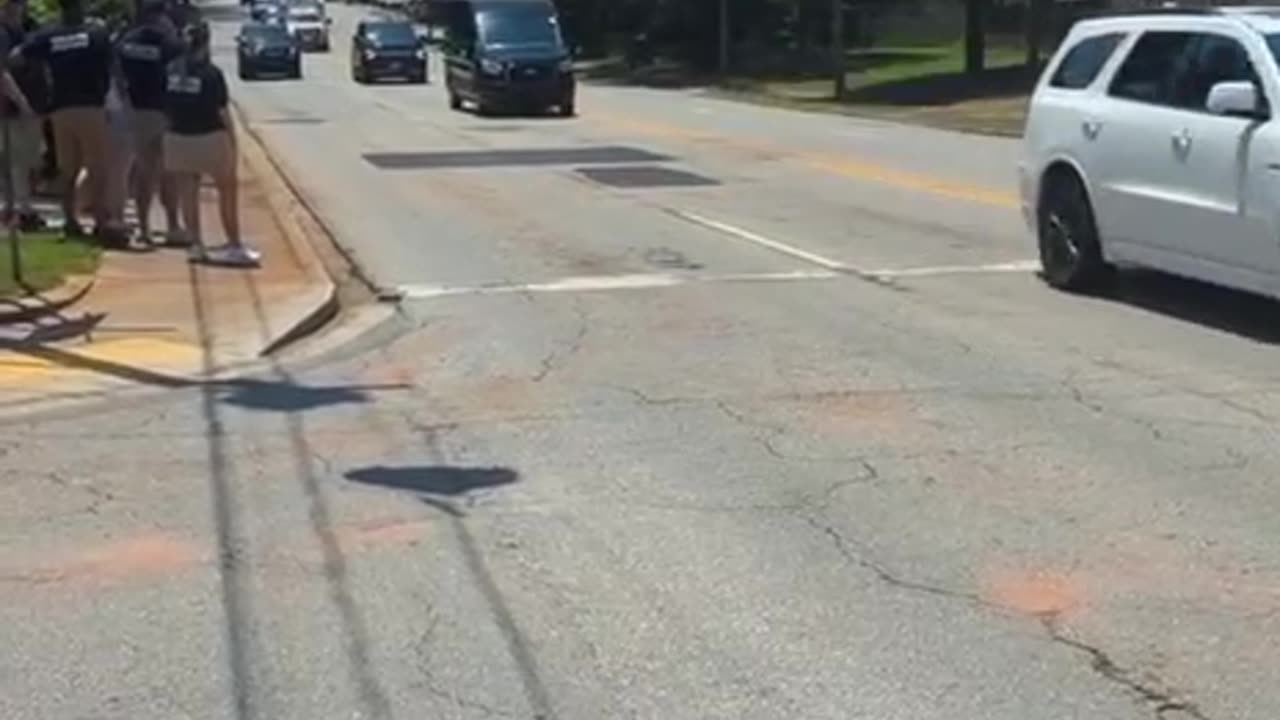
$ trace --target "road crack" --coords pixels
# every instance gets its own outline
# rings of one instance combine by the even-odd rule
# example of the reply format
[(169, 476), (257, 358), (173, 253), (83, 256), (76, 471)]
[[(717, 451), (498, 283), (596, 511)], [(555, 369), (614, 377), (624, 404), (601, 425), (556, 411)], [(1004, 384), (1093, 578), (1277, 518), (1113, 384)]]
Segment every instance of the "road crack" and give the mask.
[(984, 598), (979, 594), (906, 578), (875, 559), (867, 547), (842, 533), (833, 525), (810, 513), (802, 516), (805, 522), (825, 536), (848, 563), (869, 572), (885, 585), (907, 592), (963, 603), (1010, 618), (1035, 618), (1050, 642), (1070, 649), (1087, 658), (1093, 672), (1111, 684), (1118, 686), (1153, 713), (1155, 720), (1176, 720), (1181, 717), (1196, 720), (1212, 720), (1197, 705), (1150, 673), (1140, 675), (1135, 669), (1122, 667), (1101, 647), (1068, 636), (1060, 627), (1058, 612), (1033, 614)]
[(574, 304), (578, 320), (577, 328), (573, 336), (561, 347), (555, 348), (541, 360), (539, 369), (531, 378), (532, 383), (540, 383), (580, 351), (589, 331), (589, 319), (580, 302)]
[(1133, 670), (1122, 667), (1104, 649), (1067, 636), (1057, 622), (1057, 616), (1052, 614), (1041, 617), (1041, 623), (1048, 637), (1056, 644), (1072, 649), (1089, 659), (1091, 669), (1106, 680), (1123, 688), (1152, 710), (1157, 720), (1171, 720), (1174, 713), (1197, 720), (1211, 720), (1195, 704), (1178, 696), (1177, 692), (1164, 686), (1159, 679), (1149, 675), (1145, 679), (1138, 676)]

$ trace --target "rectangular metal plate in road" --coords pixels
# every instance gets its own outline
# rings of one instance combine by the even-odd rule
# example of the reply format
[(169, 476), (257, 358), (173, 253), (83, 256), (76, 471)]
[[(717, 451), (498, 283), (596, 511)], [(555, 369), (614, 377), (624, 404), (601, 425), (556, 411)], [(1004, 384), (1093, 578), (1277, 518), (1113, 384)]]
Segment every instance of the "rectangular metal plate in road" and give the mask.
[(689, 172), (656, 166), (644, 165), (645, 166), (621, 167), (580, 168), (575, 171), (594, 182), (616, 188), (631, 189), (674, 187), (703, 187), (720, 185), (716, 180)]
[(640, 149), (622, 146), (600, 146), (593, 147), (556, 148), (394, 153), (371, 153), (363, 156), (366, 161), (377, 168), (387, 170), (476, 168), (601, 164), (648, 163), (669, 161), (671, 158)]

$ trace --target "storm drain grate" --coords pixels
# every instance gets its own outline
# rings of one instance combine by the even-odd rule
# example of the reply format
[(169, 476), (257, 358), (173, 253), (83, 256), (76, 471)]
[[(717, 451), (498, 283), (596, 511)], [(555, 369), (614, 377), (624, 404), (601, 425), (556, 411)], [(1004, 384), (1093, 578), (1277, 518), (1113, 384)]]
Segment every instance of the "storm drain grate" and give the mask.
[(716, 180), (690, 172), (655, 166), (580, 168), (575, 171), (592, 181), (611, 187), (629, 189), (677, 187), (703, 187), (720, 185)]
[(372, 165), (383, 170), (513, 167), (524, 167), (566, 165), (642, 163), (663, 162), (672, 159), (642, 149), (620, 146), (561, 148), (394, 153), (371, 153), (363, 156)]

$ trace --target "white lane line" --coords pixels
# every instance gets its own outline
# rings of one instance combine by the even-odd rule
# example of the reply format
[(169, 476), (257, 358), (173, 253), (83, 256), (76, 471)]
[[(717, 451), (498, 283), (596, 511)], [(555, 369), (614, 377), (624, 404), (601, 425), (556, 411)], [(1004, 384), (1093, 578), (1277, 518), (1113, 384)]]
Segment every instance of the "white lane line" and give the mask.
[(393, 294), (398, 299), (418, 300), (460, 296), (474, 296), (541, 293), (590, 292), (662, 288), (704, 283), (735, 283), (827, 280), (839, 277), (838, 273), (827, 271), (792, 271), (792, 272), (707, 275), (682, 275), (662, 273), (607, 276), (581, 276), (540, 283), (516, 283), (473, 286), (407, 285), (398, 286)]
[(1024, 260), (966, 265), (952, 265), (873, 269), (865, 269), (822, 256), (732, 225), (691, 212), (670, 208), (663, 208), (670, 214), (687, 221), (821, 267), (829, 271), (848, 274), (870, 279), (887, 279), (966, 274), (1021, 273), (1033, 271), (1039, 269), (1039, 262), (1032, 260)]
[(866, 271), (868, 275), (885, 279), (967, 274), (1025, 273), (1038, 270), (1040, 266), (1039, 261), (1029, 260), (1020, 260), (998, 263), (963, 265), (912, 267), (897, 269), (882, 269)]
[(681, 219), (772, 250), (779, 253), (817, 265), (831, 271), (847, 273), (864, 274), (862, 271), (840, 262), (763, 236), (741, 228), (693, 213), (676, 209), (666, 208), (667, 212)]

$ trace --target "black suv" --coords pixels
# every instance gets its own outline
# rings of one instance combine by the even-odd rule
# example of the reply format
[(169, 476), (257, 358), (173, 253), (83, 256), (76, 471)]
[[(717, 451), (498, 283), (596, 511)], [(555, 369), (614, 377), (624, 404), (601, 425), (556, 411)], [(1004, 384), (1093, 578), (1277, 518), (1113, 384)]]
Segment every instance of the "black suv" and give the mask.
[(238, 74), (241, 79), (253, 79), (265, 74), (283, 75), (295, 79), (302, 78), (301, 54), (297, 41), (282, 24), (245, 24), (241, 29), (237, 37)]
[(445, 4), (447, 39), (445, 44), (446, 82), (451, 108), (460, 109), (464, 102), (472, 102), (481, 114), (497, 108), (510, 108), (539, 112), (554, 107), (565, 117), (574, 115), (576, 87), (572, 58), (563, 40), (555, 7), (550, 0), (458, 0)]
[(426, 43), (417, 33), (413, 25), (407, 22), (388, 20), (367, 20), (358, 23), (351, 45), (351, 70), (353, 80), (359, 83), (366, 83), (390, 77), (405, 78), (411, 83), (420, 84), (427, 82), (428, 69)]

